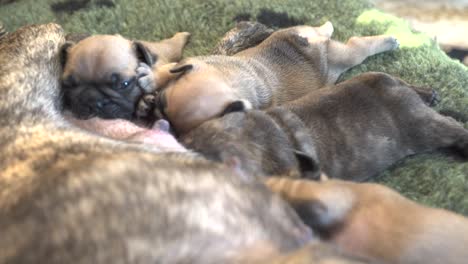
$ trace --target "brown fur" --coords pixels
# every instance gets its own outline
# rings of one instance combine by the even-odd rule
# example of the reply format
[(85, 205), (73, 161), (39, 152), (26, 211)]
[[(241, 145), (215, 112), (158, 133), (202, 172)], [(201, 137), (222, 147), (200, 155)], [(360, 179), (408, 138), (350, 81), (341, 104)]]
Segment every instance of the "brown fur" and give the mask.
[[(61, 111), (60, 78), (61, 73), (60, 50), (65, 41), (62, 29), (56, 23), (22, 28), (0, 39), (0, 162), (0, 263), (144, 263), (273, 263), (284, 256), (293, 257), (297, 249), (301, 261), (308, 263), (324, 263), (318, 261), (331, 259), (337, 263), (357, 263), (332, 247), (320, 243), (288, 204), (272, 193), (260, 182), (244, 180), (237, 172), (225, 166), (211, 162), (191, 153), (167, 152), (163, 142), (156, 141), (153, 145), (132, 143), (103, 137), (77, 127), (64, 118)], [(250, 254), (253, 250), (261, 255)], [(302, 248), (310, 242), (312, 246)]]
[(167, 64), (177, 62), (181, 59), (183, 50), (191, 34), (184, 32), (175, 34), (172, 38), (166, 39), (159, 42), (131, 41), (119, 35), (97, 35), (85, 38), (75, 44), (69, 44), (64, 53), (65, 57), (64, 71), (62, 78), (65, 89), (65, 99), (66, 105), (78, 118), (86, 118), (97, 116), (108, 119), (119, 118), (130, 120), (137, 118), (135, 111), (137, 103), (143, 94), (154, 92), (157, 87), (163, 86), (167, 79)]
[[(440, 148), (452, 147), (468, 158), (468, 131), (452, 118), (443, 116), (429, 107), (438, 99), (432, 89), (422, 88), (412, 86), (402, 80), (387, 74), (374, 72), (362, 74), (346, 81), (311, 92), (302, 98), (264, 111), (253, 110), (228, 114), (220, 118), (207, 121), (180, 138), (188, 149), (196, 150), (212, 160), (223, 161), (235, 158), (239, 160), (239, 166), (246, 171), (264, 175), (290, 174), (316, 178), (320, 175), (318, 167), (325, 173), (333, 178), (353, 180), (364, 180), (377, 174), (407, 156), (436, 150)], [(308, 156), (309, 163), (304, 164), (304, 156)], [(297, 151), (304, 153), (298, 156)]]
[(181, 134), (185, 133), (207, 120), (216, 117), (232, 102), (241, 100), (246, 102), (245, 108), (263, 109), (297, 99), (311, 91), (336, 82), (341, 73), (354, 66), (359, 64), (369, 56), (386, 51), (392, 50), (398, 47), (398, 42), (392, 37), (387, 36), (353, 37), (345, 44), (330, 39), (333, 31), (333, 26), (329, 22), (320, 27), (298, 26), (277, 31), (258, 45), (238, 53), (233, 56), (224, 56), (218, 55), (189, 58), (178, 64), (173, 70), (191, 65), (192, 69), (174, 75), (175, 80), (169, 83), (163, 96), (167, 105), (163, 106), (166, 117), (174, 126), (176, 131)]
[(440, 209), (425, 207), (405, 198), (396, 192), (382, 185), (365, 183), (360, 184), (335, 180), (317, 182), (279, 178), (270, 178), (265, 181), (270, 189), (278, 193), (298, 209), (299, 213), (308, 216), (309, 223), (315, 230), (319, 230), (323, 239), (338, 246), (348, 252), (388, 263), (399, 264), (407, 263), (418, 264), (432, 263), (457, 264), (465, 263), (468, 258), (468, 218)]

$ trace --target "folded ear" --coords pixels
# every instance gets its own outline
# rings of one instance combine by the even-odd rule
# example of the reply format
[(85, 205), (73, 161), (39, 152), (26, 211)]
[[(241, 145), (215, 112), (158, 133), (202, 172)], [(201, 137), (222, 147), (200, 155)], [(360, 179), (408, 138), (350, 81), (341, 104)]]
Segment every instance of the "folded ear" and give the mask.
[(228, 104), (223, 111), (219, 115), (219, 117), (221, 117), (227, 114), (235, 112), (243, 112), (247, 110), (252, 109), (251, 103), (246, 100), (237, 100)]
[(293, 151), (295, 155), (299, 165), (299, 169), (303, 178), (311, 179), (316, 180), (320, 180), (322, 174), (320, 168), (318, 160), (317, 160), (312, 156), (304, 152), (297, 150)]
[(60, 50), (60, 61), (62, 68), (64, 68), (68, 58), (68, 54), (71, 47), (75, 45), (75, 43), (70, 41), (66, 41), (63, 45)]
[(157, 59), (157, 55), (151, 52), (149, 48), (144, 43), (139, 41), (135, 41), (134, 44), (134, 45), (138, 60), (141, 61), (142, 61), (151, 67), (156, 63)]
[(177, 64), (175, 63), (170, 63), (157, 67), (156, 68), (156, 85), (157, 89), (161, 89), (168, 84), (168, 82), (175, 78), (177, 76), (171, 73), (171, 69)]
[(193, 65), (191, 64), (183, 64), (181, 65), (177, 65), (170, 70), (170, 73), (174, 74), (178, 74), (176, 75), (179, 76), (193, 69)]
[(331, 22), (329, 21), (328, 21), (321, 26), (318, 29), (319, 34), (328, 38), (332, 38), (331, 37), (334, 31), (334, 28)]

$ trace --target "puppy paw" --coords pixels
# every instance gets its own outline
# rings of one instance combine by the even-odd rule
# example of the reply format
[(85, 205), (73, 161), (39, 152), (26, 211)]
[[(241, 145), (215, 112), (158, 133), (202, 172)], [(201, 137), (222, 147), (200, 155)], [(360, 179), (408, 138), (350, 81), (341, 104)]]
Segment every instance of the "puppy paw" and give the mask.
[(136, 70), (136, 71), (138, 78), (138, 83), (139, 87), (147, 93), (150, 93), (156, 90), (156, 81), (151, 67), (145, 63), (139, 63), (139, 65)]
[(156, 96), (152, 94), (146, 94), (148, 95), (144, 95), (140, 101), (138, 102), (136, 112), (137, 118), (142, 119), (149, 116), (153, 110), (155, 106)]
[(395, 50), (399, 48), (400, 47), (400, 43), (399, 43), (398, 39), (392, 36), (388, 36), (385, 41), (388, 46), (389, 46), (389, 50)]

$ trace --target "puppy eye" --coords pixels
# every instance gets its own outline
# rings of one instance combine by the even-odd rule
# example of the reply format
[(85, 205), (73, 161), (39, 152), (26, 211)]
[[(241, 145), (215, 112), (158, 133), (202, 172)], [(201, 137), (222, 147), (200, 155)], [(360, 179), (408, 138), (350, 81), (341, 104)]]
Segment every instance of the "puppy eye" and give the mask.
[(123, 89), (127, 88), (134, 82), (135, 78), (136, 77), (134, 77), (130, 79), (122, 82), (121, 84), (121, 88)]

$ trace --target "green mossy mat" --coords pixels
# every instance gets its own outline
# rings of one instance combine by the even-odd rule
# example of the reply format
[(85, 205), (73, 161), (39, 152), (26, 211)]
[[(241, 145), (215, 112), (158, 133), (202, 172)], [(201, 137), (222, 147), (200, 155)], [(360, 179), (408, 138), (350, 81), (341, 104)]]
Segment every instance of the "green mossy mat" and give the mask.
[[(372, 57), (363, 64), (351, 70), (343, 76), (342, 80), (366, 71), (381, 71), (395, 75), (415, 85), (422, 85), (435, 88), (441, 96), (442, 101), (436, 109), (449, 109), (468, 114), (468, 68), (446, 56), (431, 39), (422, 34), (412, 32), (405, 21), (373, 9), (366, 1), (356, 0), (339, 0), (321, 1), (299, 0), (270, 0), (266, 1), (250, 0), (207, 0), (90, 0), (74, 1), (79, 10), (52, 11), (64, 6), (64, 1), (44, 0), (18, 0), (8, 4), (0, 4), (0, 18), (7, 30), (12, 31), (24, 24), (54, 22), (61, 24), (67, 32), (83, 32), (112, 34), (117, 33), (129, 38), (152, 40), (156, 40), (171, 36), (174, 32), (187, 31), (193, 33), (192, 41), (187, 50), (186, 56), (208, 54), (221, 36), (235, 25), (233, 18), (240, 14), (250, 14), (253, 19), (265, 8), (276, 12), (286, 12), (290, 17), (311, 25), (318, 25), (329, 20), (335, 25), (334, 38), (344, 41), (354, 35), (394, 34), (400, 40), (402, 47), (397, 51)], [(468, 215), (468, 162), (459, 161), (452, 156), (439, 153), (411, 157), (397, 164), (378, 177), (376, 181), (389, 185), (411, 198), (426, 204), (446, 208)]]

